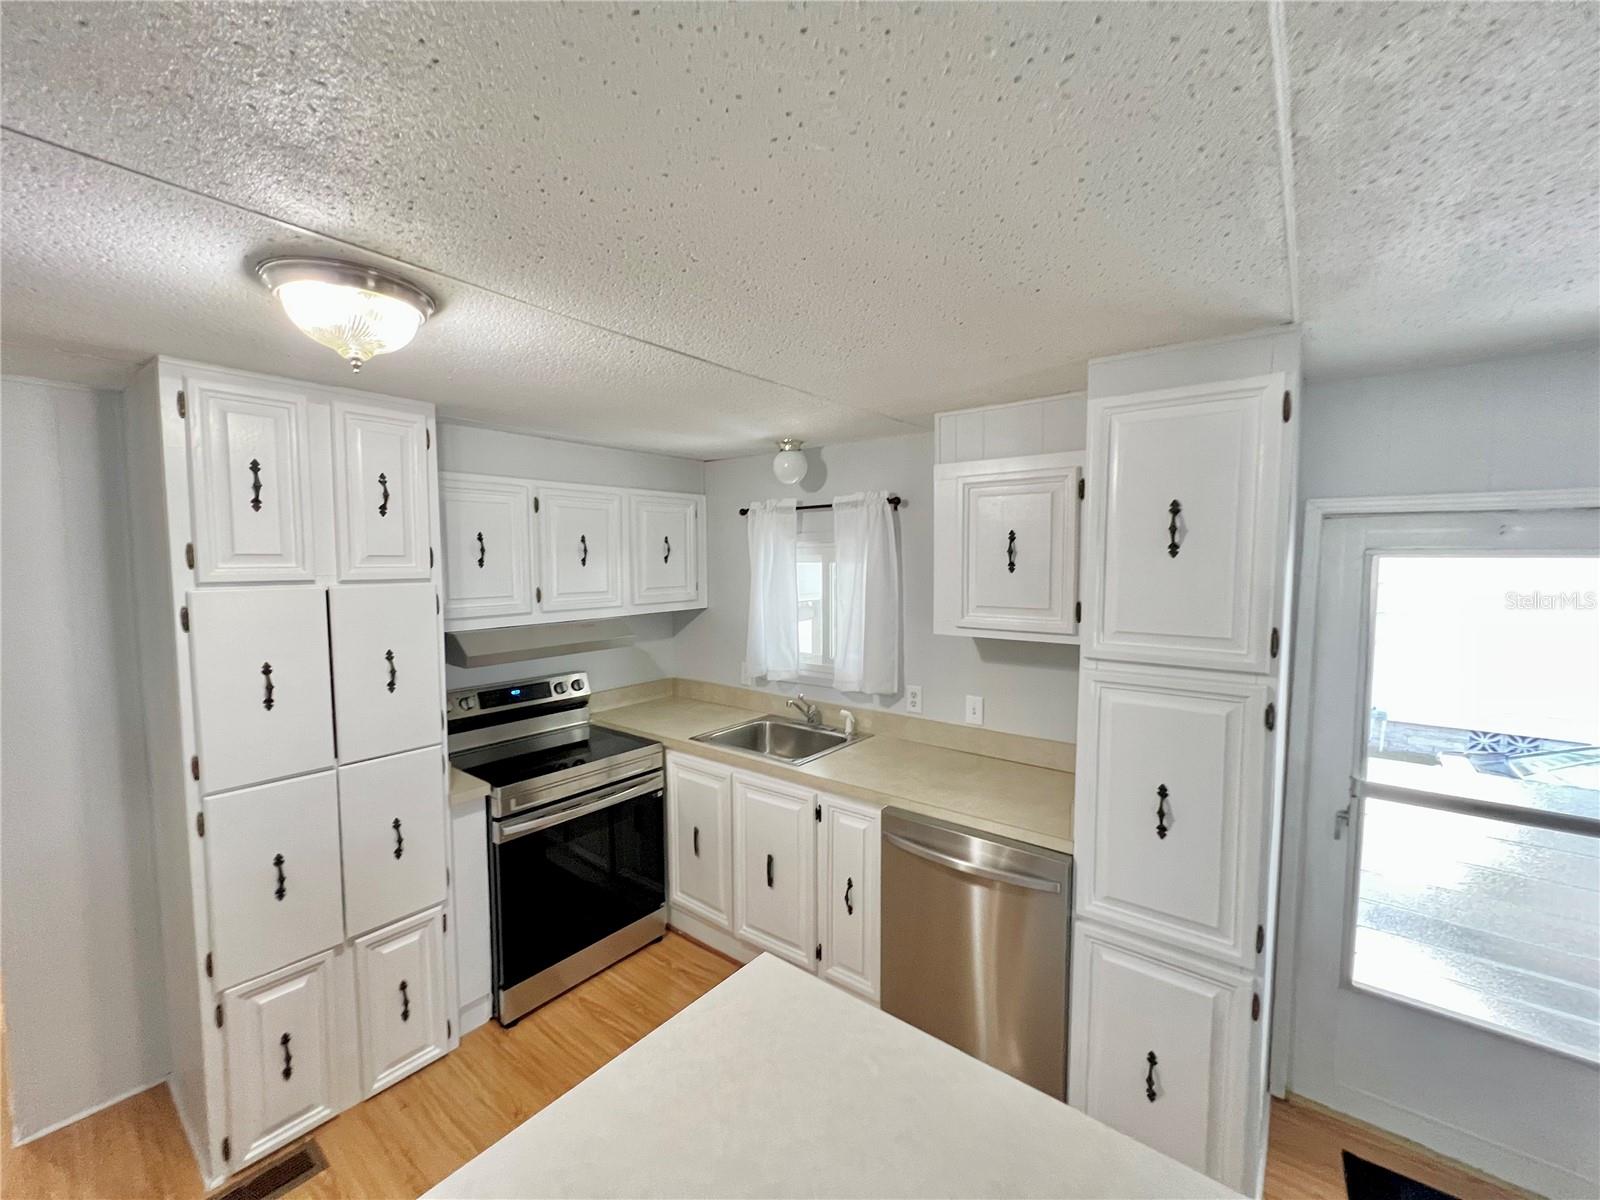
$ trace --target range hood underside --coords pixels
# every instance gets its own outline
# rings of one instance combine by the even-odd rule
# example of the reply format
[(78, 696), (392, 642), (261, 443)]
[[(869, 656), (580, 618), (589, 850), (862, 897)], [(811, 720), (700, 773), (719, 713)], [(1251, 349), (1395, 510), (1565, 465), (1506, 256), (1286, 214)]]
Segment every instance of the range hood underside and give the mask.
[(446, 663), (459, 667), (481, 667), (632, 645), (638, 635), (624, 617), (595, 621), (516, 626), (469, 631), (445, 632)]

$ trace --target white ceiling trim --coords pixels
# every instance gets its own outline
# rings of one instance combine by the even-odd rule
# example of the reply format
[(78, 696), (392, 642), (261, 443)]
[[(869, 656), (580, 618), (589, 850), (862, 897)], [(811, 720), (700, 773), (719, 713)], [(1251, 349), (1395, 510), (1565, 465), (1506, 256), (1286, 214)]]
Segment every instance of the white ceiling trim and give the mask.
[(1290, 105), (1291, 87), (1284, 5), (1283, 0), (1268, 0), (1268, 25), (1284, 216), (1285, 256), (1292, 324), (1299, 324), (1301, 317), (1292, 126)]

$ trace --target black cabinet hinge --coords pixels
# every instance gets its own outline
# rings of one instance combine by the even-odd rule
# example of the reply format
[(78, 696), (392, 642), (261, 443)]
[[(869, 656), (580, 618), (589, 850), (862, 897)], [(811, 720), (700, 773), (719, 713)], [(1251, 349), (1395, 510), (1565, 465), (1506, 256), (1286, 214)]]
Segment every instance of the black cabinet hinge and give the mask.
[(224, 1024), (224, 1012), (223, 1007), (220, 1003), (215, 1006), (214, 1015), (215, 1023), (218, 1028), (222, 1028)]
[(442, 611), (442, 607), (439, 595), (436, 592), (436, 615)]
[(1082, 620), (1082, 604), (1081, 601), (1075, 603), (1075, 622), (1081, 624)]
[(190, 770), (192, 778), (197, 782), (200, 778), (200, 763), (197, 755), (191, 756), (190, 765)]
[(1283, 394), (1282, 405), (1282, 420), (1286, 423), (1290, 421), (1292, 408), (1291, 394), (1289, 390), (1285, 390)]
[(1086, 495), (1086, 483), (1084, 479), (1080, 478), (1077, 485), (1077, 495), (1080, 500), (1084, 499)]
[(196, 814), (196, 823), (197, 836), (203, 838), (205, 835), (205, 819), (203, 811)]
[(193, 542), (186, 543), (184, 554), (186, 566), (192, 570), (195, 565), (195, 552)]
[(431, 430), (426, 428), (425, 429), (425, 449), (431, 449)]
[(542, 602), (542, 587), (536, 587), (536, 602)]
[(816, 944), (815, 953), (816, 960), (820, 962), (822, 958), (822, 945), (820, 942)]
[(1255, 937), (1255, 950), (1258, 955), (1264, 950), (1264, 926), (1258, 924)]
[(536, 515), (540, 512), (540, 498), (536, 495), (533, 499), (533, 510)]
[(822, 811), (820, 803), (816, 803), (814, 809), (814, 816), (816, 821), (820, 824), (822, 817)]
[(222, 1152), (222, 1157), (225, 1162), (231, 1160), (231, 1142), (229, 1137), (223, 1137), (221, 1146)]
[(447, 1018), (447, 1038), (453, 1037), (453, 1023)]
[(176, 400), (178, 414), (181, 419), (186, 419), (187, 413), (186, 392), (180, 389), (177, 393)]
[(190, 622), (189, 608), (185, 605), (180, 607), (179, 619), (182, 631), (189, 632), (191, 627)]
[(1251, 1017), (1252, 1021), (1259, 1021), (1261, 1005), (1259, 993), (1254, 993), (1252, 997), (1251, 1010)]
[(1280, 632), (1277, 627), (1273, 627), (1271, 631), (1269, 649), (1271, 658), (1276, 659), (1280, 651)]
[(1265, 726), (1268, 731), (1275, 730), (1276, 718), (1275, 704), (1269, 703), (1266, 708), (1264, 716)]
[(448, 919), (448, 912), (442, 914), (442, 930), (447, 933), (449, 928)]
[(434, 568), (435, 563), (434, 550), (430, 545), (429, 552), (429, 560), (430, 570)]
[(212, 978), (214, 974), (213, 957), (212, 953), (208, 951), (205, 956), (204, 967), (207, 978)]

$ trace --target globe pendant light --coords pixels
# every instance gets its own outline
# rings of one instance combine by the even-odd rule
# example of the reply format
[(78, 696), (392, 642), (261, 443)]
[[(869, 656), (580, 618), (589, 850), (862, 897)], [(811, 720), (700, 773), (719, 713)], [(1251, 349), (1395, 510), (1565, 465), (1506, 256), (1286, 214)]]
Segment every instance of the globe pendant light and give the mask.
[(808, 466), (805, 456), (801, 451), (802, 440), (793, 438), (783, 438), (778, 443), (780, 451), (773, 460), (773, 470), (776, 477), (780, 482), (789, 485), (798, 484), (805, 476)]
[(359, 373), (362, 364), (375, 356), (401, 349), (411, 341), (420, 325), (437, 310), (435, 301), (425, 292), (402, 279), (373, 267), (327, 258), (298, 257), (269, 259), (256, 266), (256, 275), (274, 293), (291, 321), (311, 339), (337, 352)]

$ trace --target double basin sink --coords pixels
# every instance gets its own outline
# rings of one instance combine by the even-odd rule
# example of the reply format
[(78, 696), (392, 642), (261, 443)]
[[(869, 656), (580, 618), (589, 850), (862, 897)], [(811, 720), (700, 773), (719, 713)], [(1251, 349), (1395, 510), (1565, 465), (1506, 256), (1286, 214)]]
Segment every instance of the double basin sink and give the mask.
[(867, 738), (866, 734), (846, 734), (840, 730), (768, 715), (719, 730), (695, 736), (690, 740), (729, 749), (751, 753), (792, 765), (802, 764)]

